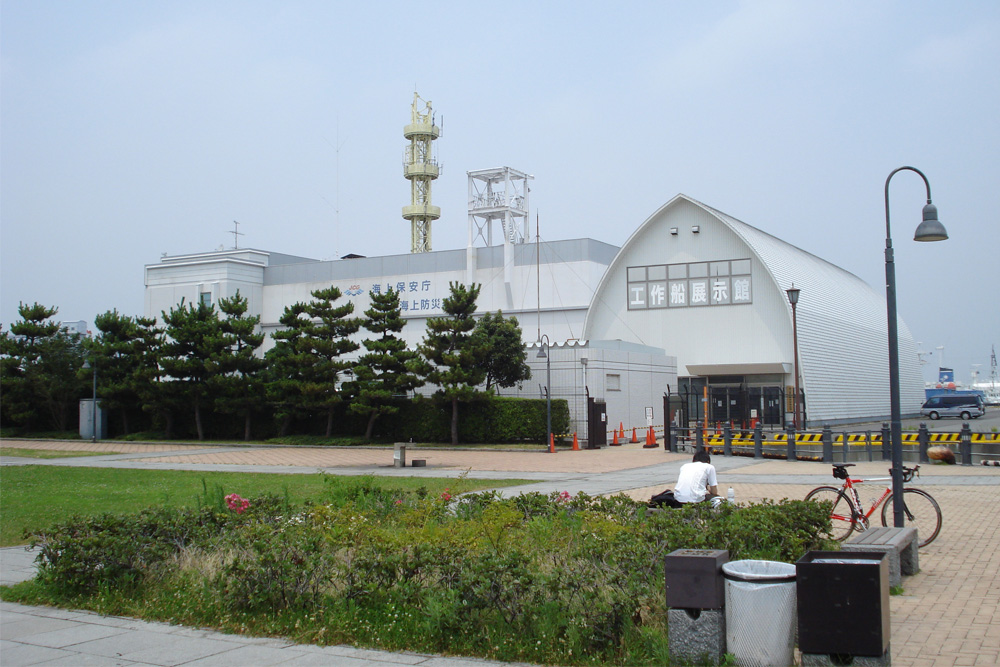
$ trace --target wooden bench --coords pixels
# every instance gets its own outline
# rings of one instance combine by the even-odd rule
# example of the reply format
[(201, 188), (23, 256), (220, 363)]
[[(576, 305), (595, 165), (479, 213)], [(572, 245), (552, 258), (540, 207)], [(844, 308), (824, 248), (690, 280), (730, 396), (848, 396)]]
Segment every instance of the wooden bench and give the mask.
[(913, 525), (900, 528), (890, 527), (873, 528), (856, 535), (841, 547), (843, 551), (874, 551), (888, 553), (889, 562), (890, 587), (901, 586), (903, 574), (913, 575), (919, 572), (918, 546), (917, 530)]

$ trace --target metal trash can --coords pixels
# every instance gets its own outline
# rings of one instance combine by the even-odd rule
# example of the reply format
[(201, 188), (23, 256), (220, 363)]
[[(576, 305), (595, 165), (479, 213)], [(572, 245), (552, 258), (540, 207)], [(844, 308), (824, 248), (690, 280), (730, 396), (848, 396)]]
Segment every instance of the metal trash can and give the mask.
[(786, 667), (793, 664), (796, 621), (796, 568), (794, 564), (759, 560), (739, 560), (723, 564), (722, 569), (725, 580), (726, 630), (727, 649), (734, 657), (739, 667)]

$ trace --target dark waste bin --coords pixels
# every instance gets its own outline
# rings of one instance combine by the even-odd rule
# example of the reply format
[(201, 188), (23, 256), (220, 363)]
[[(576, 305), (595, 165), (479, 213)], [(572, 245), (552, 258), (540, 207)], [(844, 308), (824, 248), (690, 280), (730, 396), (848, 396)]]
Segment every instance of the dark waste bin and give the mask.
[(805, 654), (835, 654), (853, 656), (883, 656), (890, 646), (890, 620), (888, 556), (885, 552), (841, 551), (810, 551), (796, 563), (799, 649)]

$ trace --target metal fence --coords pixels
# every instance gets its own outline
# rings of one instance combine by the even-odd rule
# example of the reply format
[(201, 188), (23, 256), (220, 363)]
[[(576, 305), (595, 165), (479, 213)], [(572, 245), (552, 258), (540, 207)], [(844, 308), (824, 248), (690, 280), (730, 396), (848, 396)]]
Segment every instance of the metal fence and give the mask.
[[(726, 456), (746, 456), (761, 459), (802, 460), (821, 461), (827, 463), (890, 460), (890, 432), (888, 423), (883, 423), (881, 430), (859, 432), (837, 431), (825, 426), (821, 431), (797, 430), (789, 423), (783, 430), (765, 430), (760, 422), (752, 429), (734, 429), (728, 423), (717, 429), (699, 422), (693, 427), (678, 427), (668, 424), (663, 428), (664, 448), (672, 452), (694, 451), (705, 447), (714, 454)], [(928, 450), (934, 446), (946, 446), (954, 453), (956, 462), (965, 465), (974, 465), (1000, 457), (1000, 433), (973, 433), (968, 423), (964, 423), (959, 433), (930, 433), (923, 423), (917, 432), (902, 433), (903, 461), (925, 463), (930, 461)]]

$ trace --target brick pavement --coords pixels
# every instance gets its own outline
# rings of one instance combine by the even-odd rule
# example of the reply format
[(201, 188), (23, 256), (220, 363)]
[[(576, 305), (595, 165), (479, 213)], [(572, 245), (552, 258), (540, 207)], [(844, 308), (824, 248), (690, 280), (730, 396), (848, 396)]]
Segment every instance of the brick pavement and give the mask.
[[(942, 532), (934, 543), (921, 550), (921, 573), (903, 580), (904, 594), (890, 597), (892, 658), (895, 665), (931, 666), (1000, 665), (1000, 523), (997, 519), (1000, 505), (1000, 468), (927, 465), (921, 468), (924, 478), (911, 484), (929, 491), (937, 500), (945, 517)], [(540, 452), (463, 450), (408, 450), (408, 458), (424, 458), (439, 469), (597, 473), (628, 470), (687, 460), (687, 455), (671, 455), (660, 449), (646, 450), (635, 444), (622, 447), (549, 454)], [(216, 453), (181, 454), (181, 445), (152, 445), (156, 447), (178, 447), (162, 457), (146, 458), (142, 461), (205, 463), (232, 463), (319, 467), (384, 466), (391, 458), (391, 449), (269, 448), (224, 448)], [(738, 503), (763, 499), (802, 498), (814, 486), (836, 483), (826, 463), (770, 461), (748, 462), (741, 469), (720, 473), (720, 488), (734, 487)], [(863, 476), (887, 476), (887, 462), (861, 463), (851, 472)], [(665, 478), (661, 484), (630, 489), (627, 494), (643, 501), (675, 480)], [(127, 453), (153, 451), (134, 444), (97, 444), (111, 448), (97, 451)], [(31, 443), (32, 448), (86, 449), (91, 443)], [(206, 450), (203, 445), (185, 445), (191, 449)], [(6, 440), (6, 446), (26, 446)]]

